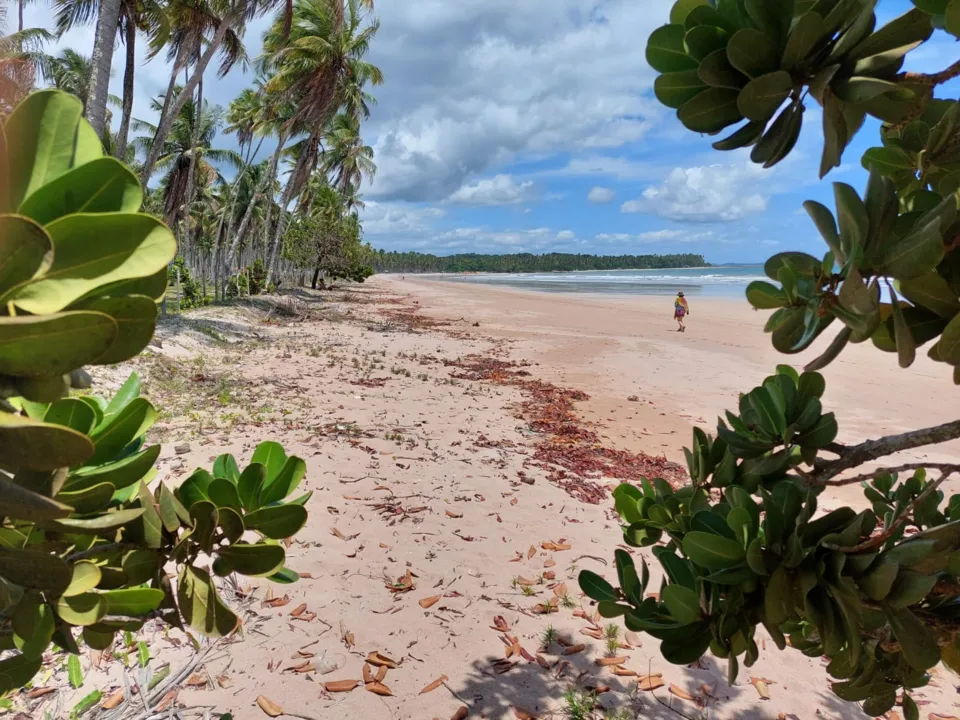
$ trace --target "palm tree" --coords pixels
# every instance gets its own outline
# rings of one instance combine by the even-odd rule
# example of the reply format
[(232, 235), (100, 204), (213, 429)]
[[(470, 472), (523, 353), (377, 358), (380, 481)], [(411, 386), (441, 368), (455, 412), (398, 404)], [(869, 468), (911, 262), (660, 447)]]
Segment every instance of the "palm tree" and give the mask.
[[(169, 23), (163, 4), (158, 0), (121, 0), (114, 37), (119, 35), (125, 46), (125, 60), (121, 122), (117, 137), (115, 149), (119, 156), (125, 156), (131, 118), (134, 89), (136, 36), (138, 31), (144, 33), (148, 39), (152, 57), (163, 47), (169, 34)], [(72, 28), (89, 24), (99, 18), (101, 3), (97, 0), (54, 0), (57, 32), (61, 35)], [(104, 106), (104, 124), (110, 123)], [(94, 81), (92, 72), (88, 85)]]
[(333, 120), (325, 135), (326, 148), (322, 159), (324, 171), (333, 177), (341, 196), (345, 198), (359, 190), (364, 175), (371, 179), (376, 171), (376, 166), (373, 160), (374, 153), (371, 147), (363, 144), (360, 134), (360, 124), (357, 118), (347, 113), (339, 113)]
[(70, 48), (62, 49), (58, 56), (50, 59), (49, 64), (49, 76), (56, 88), (75, 95), (86, 106), (88, 101), (90, 84), (93, 66), (90, 58)]
[(45, 73), (49, 66), (49, 57), (42, 51), (45, 43), (53, 40), (53, 35), (41, 28), (28, 28), (9, 34), (4, 34), (7, 6), (0, 6), (0, 117), (10, 113), (19, 101), (32, 90), (37, 75)]
[[(280, 18), (264, 35), (265, 64), (276, 72), (266, 88), (295, 99), (296, 109), (288, 124), (290, 128), (304, 134), (306, 138), (296, 163), (288, 178), (280, 204), (283, 212), (299, 193), (313, 171), (318, 159), (321, 136), (329, 121), (343, 105), (355, 77), (377, 86), (383, 82), (381, 70), (363, 59), (379, 27), (379, 22), (374, 19), (368, 23), (361, 6), (370, 7), (371, 3), (359, 0), (314, 0), (300, 0), (294, 5), (289, 37)], [(285, 215), (281, 215), (274, 230), (273, 253), (282, 235)], [(268, 267), (267, 285), (271, 278), (273, 266)]]

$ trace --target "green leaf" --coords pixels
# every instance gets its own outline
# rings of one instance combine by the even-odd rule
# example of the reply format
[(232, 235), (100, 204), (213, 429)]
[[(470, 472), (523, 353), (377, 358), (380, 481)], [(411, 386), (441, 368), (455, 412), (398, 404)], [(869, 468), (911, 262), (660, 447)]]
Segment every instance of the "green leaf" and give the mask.
[(299, 574), (285, 567), (273, 574), (267, 577), (268, 580), (281, 584), (291, 584), (297, 582), (300, 578)]
[(9, 413), (0, 412), (0, 462), (8, 467), (17, 467), (30, 470), (48, 471), (81, 464), (89, 459), (93, 453), (93, 445), (85, 435), (61, 426), (47, 424)]
[(729, 136), (712, 144), (713, 148), (720, 151), (727, 151), (749, 146), (755, 143), (762, 136), (766, 123), (748, 122)]
[(207, 571), (187, 565), (182, 568), (177, 585), (177, 600), (180, 611), (187, 624), (196, 631), (210, 637), (222, 637), (230, 635), (238, 625), (238, 618), (220, 599)]
[(709, 6), (708, 0), (676, 0), (670, 11), (670, 23), (675, 24), (683, 25), (692, 11), (701, 6)]
[(899, 238), (891, 236), (886, 244), (877, 250), (878, 271), (900, 280), (912, 278), (928, 273), (938, 265), (943, 257), (944, 247), (939, 227), (939, 218), (934, 218), (905, 237)]
[(139, 585), (151, 579), (155, 576), (158, 564), (158, 556), (155, 551), (144, 549), (132, 550), (124, 555), (121, 564), (126, 581), (130, 585)]
[(140, 506), (143, 512), (139, 519), (140, 538), (145, 546), (152, 549), (159, 549), (163, 542), (163, 525), (156, 500), (147, 487), (145, 483), (141, 481), (138, 490), (138, 497)]
[(905, 151), (892, 145), (888, 147), (874, 147), (867, 150), (861, 160), (863, 167), (869, 171), (874, 170), (888, 177), (895, 177), (904, 170), (915, 170), (915, 163)]
[(101, 483), (75, 491), (62, 491), (56, 495), (57, 501), (73, 508), (76, 513), (83, 514), (96, 513), (106, 508), (112, 500), (115, 488), (107, 483)]
[(905, 608), (923, 601), (932, 590), (938, 579), (936, 575), (930, 575), (903, 569), (898, 576), (889, 594), (885, 599), (886, 606), (894, 608)]
[(698, 61), (687, 55), (684, 43), (684, 29), (682, 25), (671, 25), (662, 26), (651, 33), (646, 45), (646, 60), (651, 67), (661, 73), (694, 70), (698, 67)]
[(767, 35), (760, 31), (752, 28), (745, 28), (736, 32), (729, 40), (726, 51), (731, 64), (749, 78), (756, 78), (779, 69), (780, 63), (780, 55), (776, 46)]
[(37, 597), (32, 595), (25, 595), (13, 613), (12, 621), (13, 641), (15, 646), (26, 657), (40, 657), (49, 645), (53, 635), (55, 622), (53, 614), (49, 606), (39, 601)]
[(131, 588), (112, 590), (101, 594), (106, 603), (108, 614), (132, 617), (141, 617), (153, 612), (160, 607), (164, 599), (164, 594), (162, 590), (151, 588)]
[(68, 676), (71, 686), (76, 689), (83, 685), (83, 675), (78, 656), (74, 655), (70, 655), (68, 658)]
[(32, 94), (19, 104), (6, 121), (5, 129), (9, 154), (7, 159), (10, 179), (9, 200), (11, 207), (18, 208), (24, 199), (76, 166), (89, 162), (103, 155), (99, 139), (90, 125), (82, 118), (83, 108), (79, 100), (69, 94), (54, 90), (45, 90)]
[(213, 467), (213, 474), (215, 478), (225, 478), (236, 484), (240, 475), (240, 471), (234, 456), (230, 454), (222, 454), (215, 459)]
[(92, 592), (88, 592), (76, 595), (61, 597), (57, 604), (57, 615), (66, 622), (74, 626), (87, 626), (95, 624), (106, 614), (107, 604), (104, 600), (102, 595)]
[(19, 213), (29, 217), (43, 225), (63, 216), (76, 213), (133, 212), (139, 210), (143, 197), (137, 177), (120, 161), (111, 157), (103, 157), (74, 168), (47, 184), (37, 189), (19, 208)]
[(32, 491), (10, 480), (4, 475), (0, 473), (0, 515), (13, 519), (28, 521), (42, 521), (69, 516), (73, 509), (69, 505)]
[(745, 560), (745, 549), (736, 541), (721, 536), (699, 531), (691, 531), (685, 535), (682, 543), (683, 551), (694, 563), (709, 570), (720, 570), (734, 567)]
[(857, 584), (867, 597), (877, 602), (882, 601), (886, 598), (893, 586), (899, 571), (899, 564), (893, 561), (882, 561), (872, 570), (857, 580)]
[(578, 582), (582, 591), (593, 600), (598, 602), (603, 601), (615, 602), (620, 599), (619, 595), (611, 584), (595, 573), (587, 570), (583, 570), (579, 573)]
[(88, 311), (74, 311), (35, 317), (25, 315), (0, 317), (0, 374), (27, 377), (59, 376), (93, 362), (107, 351), (117, 338), (118, 328), (113, 319), (103, 313)]
[(13, 299), (17, 306), (33, 314), (56, 312), (97, 291), (100, 287), (113, 282), (149, 276), (163, 268), (173, 259), (176, 249), (176, 241), (168, 228), (158, 219), (150, 215), (130, 213), (70, 214), (45, 226), (54, 244), (54, 261), (43, 277), (27, 284), (17, 291)]
[(697, 25), (688, 30), (684, 37), (684, 44), (688, 54), (696, 60), (701, 61), (710, 54), (718, 50), (725, 49), (729, 36), (726, 30), (718, 27), (706, 25)]
[(803, 207), (814, 222), (823, 239), (834, 253), (838, 261), (843, 265), (846, 257), (843, 253), (840, 243), (840, 238), (835, 219), (830, 210), (816, 201), (808, 200), (803, 203)]
[(862, 104), (888, 93), (908, 92), (896, 83), (871, 77), (855, 76), (848, 79), (835, 82), (832, 86), (838, 98), (843, 101), (854, 104)]
[(132, 358), (139, 354), (148, 344), (154, 333), (157, 314), (156, 304), (151, 298), (141, 295), (129, 295), (117, 297), (98, 298), (81, 303), (80, 307), (85, 310), (103, 313), (113, 319), (119, 329), (116, 340), (104, 354), (96, 358), (94, 364), (102, 365), (119, 363)]
[(944, 15), (945, 29), (951, 34), (960, 38), (960, 0), (950, 0)]
[(657, 98), (664, 106), (677, 109), (704, 90), (706, 86), (700, 78), (697, 71), (689, 70), (680, 72), (666, 73), (657, 77), (654, 83), (654, 91)]
[(697, 73), (702, 83), (712, 87), (726, 88), (738, 90), (748, 83), (748, 78), (740, 72), (730, 63), (725, 49), (718, 49), (703, 58), (698, 67)]
[(197, 469), (179, 486), (175, 489), (174, 493), (184, 506), (188, 508), (192, 507), (196, 503), (205, 500), (209, 500), (208, 489), (214, 478), (209, 472), (203, 469)]
[(64, 518), (48, 522), (44, 525), (50, 529), (65, 533), (86, 534), (96, 535), (118, 529), (138, 519), (144, 512), (142, 508), (128, 509), (109, 512), (93, 518), (78, 519), (74, 518)]
[(137, 649), (138, 661), (141, 668), (145, 668), (149, 664), (150, 658), (150, 652), (147, 644), (143, 641), (139, 641), (137, 644)]
[(896, 638), (900, 644), (904, 658), (910, 666), (919, 671), (924, 671), (936, 665), (940, 660), (940, 652), (935, 637), (927, 626), (922, 622), (908, 609), (899, 609), (884, 607), (884, 612)]
[(678, 111), (677, 116), (685, 127), (696, 132), (711, 134), (718, 132), (728, 126), (741, 120), (742, 116), (737, 107), (737, 91), (720, 88), (708, 88), (684, 104)]
[(907, 368), (914, 362), (916, 354), (916, 345), (910, 328), (905, 319), (903, 311), (900, 306), (900, 304), (894, 295), (892, 307), (892, 311), (896, 344), (898, 355), (898, 362), (901, 368)]
[(93, 589), (99, 584), (101, 577), (101, 572), (99, 568), (95, 563), (88, 561), (79, 561), (73, 564), (72, 575), (72, 579), (69, 586), (63, 593), (63, 597), (71, 597), (85, 593)]
[(267, 476), (267, 470), (265, 465), (255, 462), (247, 466), (241, 474), (238, 480), (237, 485), (239, 496), (244, 509), (248, 511), (253, 511), (260, 507), (260, 493)]
[[(889, 22), (859, 43), (849, 54), (848, 59), (857, 60), (874, 56), (925, 41), (931, 36), (933, 29), (929, 16), (920, 9), (911, 9), (905, 13)], [(929, 2), (929, 0), (923, 0), (913, 3), (918, 6), (924, 1)], [(938, 2), (943, 0), (934, 0)]]
[(950, 321), (944, 330), (939, 341), (936, 346), (939, 357), (945, 362), (955, 365), (960, 365), (960, 313)]
[(272, 482), (280, 472), (286, 462), (287, 458), (286, 454), (283, 448), (279, 443), (271, 441), (267, 441), (259, 444), (255, 450), (251, 459), (250, 463), (258, 463), (264, 466), (266, 470), (266, 483)]
[(90, 432), (96, 421), (95, 411), (86, 403), (76, 398), (65, 398), (52, 403), (48, 408), (43, 417), (43, 422), (69, 428), (81, 433), (86, 434)]
[(218, 524), (227, 540), (231, 543), (236, 543), (242, 536), (246, 528), (240, 513), (224, 506), (218, 509)]
[(237, 510), (241, 509), (241, 503), (236, 485), (228, 479), (222, 477), (218, 477), (209, 485), (208, 492), (211, 501), (220, 508), (231, 508)]
[(213, 502), (205, 500), (200, 500), (189, 507), (189, 514), (193, 522), (193, 530), (190, 538), (199, 545), (204, 552), (211, 553), (213, 545), (213, 536), (217, 526), (219, 518), (218, 511)]
[(132, 442), (143, 435), (156, 422), (157, 412), (145, 398), (134, 398), (114, 416), (105, 419), (104, 423), (91, 434), (96, 450), (89, 463), (96, 464), (108, 462), (116, 458), (118, 454)]
[(756, 77), (743, 87), (738, 96), (737, 105), (741, 114), (750, 120), (761, 122), (769, 120), (788, 97), (793, 88), (793, 82), (789, 73), (781, 70)]
[(272, 539), (284, 539), (293, 535), (303, 527), (307, 519), (307, 510), (298, 505), (287, 504), (267, 507), (248, 513), (245, 517), (245, 526), (249, 529), (255, 530)]
[(661, 594), (661, 600), (667, 607), (672, 617), (678, 622), (684, 624), (690, 624), (696, 621), (700, 616), (699, 598), (697, 592), (681, 585), (671, 584), (664, 588)]
[(71, 584), (72, 574), (70, 566), (58, 556), (37, 550), (25, 549), (11, 549), (0, 546), (0, 576), (11, 582), (24, 588), (48, 591), (56, 595), (60, 594)]
[(42, 655), (33, 658), (29, 658), (21, 654), (13, 655), (0, 661), (0, 693), (7, 694), (13, 691), (17, 691), (26, 686), (41, 668), (43, 660)]
[[(823, 126), (824, 146), (822, 154), (819, 175), (821, 179), (833, 168), (840, 165), (843, 153), (850, 139), (850, 133), (845, 119), (843, 103), (834, 96), (832, 92), (826, 92), (823, 97)], [(839, 260), (842, 257), (834, 250)]]
[(104, 409), (104, 422), (108, 422), (136, 398), (139, 397), (141, 389), (141, 381), (138, 374), (134, 372), (127, 379)]
[(808, 12), (801, 16), (796, 22), (790, 32), (782, 55), (780, 68), (784, 70), (793, 70), (804, 62), (816, 45), (824, 38), (826, 29), (823, 19), (817, 12)]
[(751, 153), (751, 160), (768, 168), (773, 167), (789, 154), (795, 146), (801, 134), (804, 106), (801, 102), (793, 102), (783, 109), (758, 142)]
[(849, 258), (853, 256), (857, 248), (862, 248), (867, 238), (869, 231), (869, 221), (864, 203), (854, 189), (849, 184), (837, 182), (833, 183), (840, 237), (840, 244), (842, 248), (844, 257)]
[(295, 457), (288, 457), (280, 470), (272, 479), (268, 479), (261, 492), (261, 504), (265, 505), (281, 501), (295, 490), (306, 473), (306, 464), (302, 459)]
[(27, 218), (10, 215), (0, 215), (0, 301), (14, 287), (29, 280), (49, 267), (53, 259), (53, 248), (51, 240), (40, 226)]
[(284, 549), (280, 545), (238, 543), (220, 549), (218, 556), (224, 559), (238, 573), (250, 576), (267, 576), (273, 574), (283, 566), (285, 555)]
[(143, 479), (153, 467), (162, 449), (160, 445), (154, 445), (136, 454), (115, 462), (93, 467), (84, 467), (80, 468), (69, 476), (64, 486), (64, 491), (77, 491), (103, 483), (108, 483), (118, 490), (131, 486)]

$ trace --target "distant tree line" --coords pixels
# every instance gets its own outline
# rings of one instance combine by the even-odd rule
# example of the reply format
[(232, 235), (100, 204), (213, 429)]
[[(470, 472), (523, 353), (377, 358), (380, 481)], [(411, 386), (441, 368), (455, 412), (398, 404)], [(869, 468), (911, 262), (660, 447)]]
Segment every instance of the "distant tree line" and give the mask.
[(704, 267), (709, 265), (701, 254), (688, 254), (600, 256), (596, 255), (553, 253), (538, 255), (528, 253), (512, 254), (459, 254), (447, 256), (439, 256), (414, 252), (389, 252), (378, 250), (372, 254), (372, 265), (375, 272), (434, 273), (483, 272), (521, 273), (538, 272)]

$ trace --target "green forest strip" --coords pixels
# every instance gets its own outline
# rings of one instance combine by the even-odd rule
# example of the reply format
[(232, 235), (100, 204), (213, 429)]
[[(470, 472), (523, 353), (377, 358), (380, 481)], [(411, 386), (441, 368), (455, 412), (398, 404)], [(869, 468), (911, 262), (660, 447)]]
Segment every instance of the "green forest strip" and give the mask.
[(387, 252), (379, 250), (372, 255), (372, 266), (377, 273), (399, 272), (408, 273), (459, 273), (468, 272), (523, 273), (567, 271), (685, 268), (710, 266), (701, 255), (691, 254), (602, 256), (593, 255), (553, 253), (537, 255), (527, 253), (495, 255), (491, 254), (461, 254), (446, 256), (438, 256), (413, 252)]

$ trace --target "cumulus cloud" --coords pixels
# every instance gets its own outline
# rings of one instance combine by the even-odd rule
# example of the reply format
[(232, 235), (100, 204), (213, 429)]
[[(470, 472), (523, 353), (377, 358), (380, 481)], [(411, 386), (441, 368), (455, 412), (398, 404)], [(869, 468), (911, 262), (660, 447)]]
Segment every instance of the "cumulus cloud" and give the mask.
[(575, 240), (576, 236), (575, 232), (570, 230), (563, 230), (558, 232), (556, 236), (557, 240), (566, 241)]
[(644, 36), (666, 20), (672, 0), (653, 0), (643, 4), (628, 0), (529, 0), (519, 5), (513, 0), (422, 0), (414, 3), (383, 3), (377, 5), (382, 27), (370, 57), (383, 68), (388, 83), (375, 90), (379, 100), (369, 126), (377, 137), (374, 145), (379, 170), (367, 194), (385, 200), (440, 201), (450, 196), (476, 175), (518, 157), (617, 148), (641, 138), (665, 111), (645, 93), (654, 76), (636, 47), (636, 38)]
[(488, 206), (506, 205), (520, 203), (533, 199), (536, 193), (533, 181), (516, 182), (512, 176), (505, 174), (498, 174), (492, 178), (480, 180), (476, 183), (465, 185), (451, 195), (449, 201), (454, 204)]
[(609, 188), (598, 186), (591, 188), (587, 196), (588, 201), (594, 204), (609, 204), (614, 200), (616, 195), (615, 191)]
[(625, 233), (600, 233), (595, 236), (596, 241), (607, 243), (615, 242), (620, 243), (638, 243), (642, 244), (657, 243), (686, 243), (702, 241), (713, 239), (715, 235), (713, 231), (692, 232), (678, 229), (664, 229), (655, 231), (649, 231), (635, 234)]
[(739, 164), (715, 165), (673, 169), (661, 184), (647, 187), (638, 199), (627, 201), (620, 206), (623, 213), (646, 213), (677, 221), (696, 222), (729, 222), (762, 212), (766, 209), (768, 190), (764, 189), (762, 168), (749, 162)]

